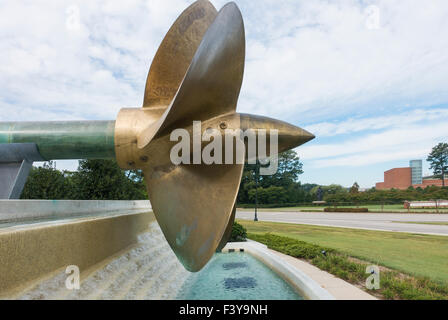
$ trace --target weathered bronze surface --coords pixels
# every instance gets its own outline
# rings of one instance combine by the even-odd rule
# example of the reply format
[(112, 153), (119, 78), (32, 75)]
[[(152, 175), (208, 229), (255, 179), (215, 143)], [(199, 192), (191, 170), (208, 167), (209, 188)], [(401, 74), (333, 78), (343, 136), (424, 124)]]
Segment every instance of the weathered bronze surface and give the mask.
[[(245, 37), (243, 19), (237, 6), (233, 3), (226, 4), (218, 13), (209, 1), (199, 0), (184, 11), (171, 28), (162, 42), (149, 71), (142, 109), (121, 109), (116, 121), (112, 140), (109, 126), (105, 127), (102, 133), (94, 130), (92, 136), (87, 135), (83, 143), (83, 133), (70, 133), (75, 137), (73, 145), (68, 144), (64, 133), (60, 145), (56, 140), (61, 132), (53, 131), (50, 126), (44, 139), (29, 132), (9, 133), (2, 129), (11, 126), (0, 124), (0, 143), (10, 143), (2, 137), (20, 137), (20, 142), (35, 142), (44, 154), (44, 159), (88, 158), (100, 155), (111, 156), (111, 140), (115, 145), (115, 156), (122, 169), (139, 169), (143, 170), (153, 210), (167, 240), (181, 262), (189, 271), (198, 271), (208, 262), (217, 248), (224, 246), (228, 239), (235, 216), (235, 204), (242, 173), (244, 160), (248, 158), (247, 153), (234, 155), (234, 164), (188, 164), (174, 165), (170, 158), (170, 151), (177, 142), (170, 141), (170, 135), (173, 130), (182, 128), (193, 134), (193, 121), (201, 121), (201, 130), (215, 129), (224, 135), (226, 129), (268, 129), (267, 144), (270, 142), (269, 129), (278, 129), (278, 152), (282, 152), (296, 147), (314, 138), (309, 132), (284, 122), (264, 117), (235, 113), (243, 77), (245, 57)], [(268, 156), (274, 153), (268, 149)]]
[(231, 216), (230, 217), (229, 222), (224, 232), (224, 234), (216, 250), (217, 252), (221, 252), (224, 248), (230, 239), (231, 237), (233, 226), (236, 216), (236, 204), (235, 204), (232, 210)]
[(217, 15), (217, 12), (213, 5), (207, 0), (200, 0), (193, 4), (183, 12), (171, 27), (161, 44), (154, 58), (148, 75), (143, 105), (145, 107), (168, 107), (172, 101), (179, 87), (205, 33)]
[[(152, 206), (158, 221), (170, 245), (186, 268), (191, 271), (200, 270), (212, 256), (221, 241), (225, 244), (234, 219), (230, 217), (234, 207), (243, 168), (242, 164), (224, 165), (220, 164), (206, 165), (173, 165), (170, 160), (170, 151), (175, 143), (168, 138), (174, 129), (183, 128), (192, 133), (192, 121), (202, 121), (202, 130), (213, 128), (224, 134), (224, 129), (279, 129), (279, 152), (293, 148), (315, 137), (304, 130), (283, 122), (263, 117), (237, 114), (236, 108), (243, 77), (245, 56), (245, 40), (243, 19), (239, 10), (234, 3), (227, 4), (216, 14), (208, 1), (197, 1), (180, 16), (163, 41), (149, 73), (143, 110), (123, 110), (117, 120), (115, 136), (117, 158), (121, 167), (129, 169), (143, 169)], [(190, 28), (197, 28), (196, 32), (188, 31), (182, 35), (178, 30), (184, 25), (183, 21), (189, 21)], [(189, 44), (183, 49), (173, 46), (173, 42)], [(202, 36), (188, 40), (185, 34), (193, 34)], [(192, 17), (200, 18), (197, 23), (191, 23)], [(171, 90), (159, 90), (153, 86), (165, 87)], [(178, 62), (173, 63), (173, 56), (179, 57)], [(162, 97), (156, 95), (163, 91), (166, 95)], [(185, 69), (187, 59), (192, 59)], [(193, 46), (196, 52), (191, 55)]]

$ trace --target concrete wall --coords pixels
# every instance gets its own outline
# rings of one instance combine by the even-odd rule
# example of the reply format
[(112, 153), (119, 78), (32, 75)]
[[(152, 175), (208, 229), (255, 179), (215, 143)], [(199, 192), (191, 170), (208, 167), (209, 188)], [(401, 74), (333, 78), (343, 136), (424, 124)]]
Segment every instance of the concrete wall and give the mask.
[(0, 224), (5, 223), (11, 223), (34, 222), (38, 220), (58, 220), (77, 217), (101, 216), (114, 214), (137, 213), (151, 211), (151, 206), (150, 202), (146, 200), (136, 201), (116, 201), (94, 200), (83, 201), (75, 200), (0, 200)]
[[(59, 208), (64, 220), (26, 224), (18, 224), (0, 228), (0, 297), (5, 297), (33, 283), (59, 269), (72, 265), (77, 265), (82, 272), (105, 259), (136, 243), (138, 234), (146, 230), (151, 222), (155, 220), (154, 214), (146, 209), (146, 213), (132, 212), (132, 202), (111, 203), (112, 208), (125, 208), (121, 213), (119, 209), (110, 211), (106, 203), (91, 203), (78, 201), (69, 203), (68, 202), (51, 205), (47, 203), (35, 208), (29, 208), (34, 202), (12, 203), (0, 202), (0, 212), (3, 218), (7, 213), (13, 214), (11, 205), (21, 209), (25, 217), (32, 217), (31, 212), (35, 210), (38, 216), (44, 216), (57, 215), (58, 212), (48, 211), (49, 212), (39, 211), (46, 205), (50, 208)], [(103, 206), (103, 210), (98, 210), (89, 217), (72, 217), (67, 219), (71, 211), (87, 213), (87, 208), (92, 206)], [(140, 203), (135, 206), (144, 205)]]

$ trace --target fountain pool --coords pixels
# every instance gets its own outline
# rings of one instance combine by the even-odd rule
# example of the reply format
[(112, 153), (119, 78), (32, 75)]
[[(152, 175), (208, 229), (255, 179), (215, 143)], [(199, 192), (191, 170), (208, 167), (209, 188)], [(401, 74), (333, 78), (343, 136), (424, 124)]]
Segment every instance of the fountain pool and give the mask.
[(286, 282), (273, 271), (257, 259), (246, 253), (235, 252), (233, 253), (217, 253), (205, 268), (199, 272), (191, 275), (185, 282), (178, 294), (177, 299), (196, 300), (300, 300), (304, 299)]
[(187, 272), (179, 262), (166, 241), (157, 223), (153, 221), (146, 232), (138, 235), (138, 243), (93, 266), (82, 275), (80, 290), (68, 290), (65, 285), (67, 277), (65, 267), (34, 281), (20, 292), (5, 297), (9, 299), (33, 299), (92, 300), (114, 299), (137, 300), (155, 299), (168, 300), (174, 299), (197, 300), (292, 300), (315, 299), (334, 299), (326, 291), (301, 272), (282, 262), (261, 244), (250, 242), (228, 244), (223, 252), (234, 250), (230, 253), (217, 253), (206, 267), (198, 273)]

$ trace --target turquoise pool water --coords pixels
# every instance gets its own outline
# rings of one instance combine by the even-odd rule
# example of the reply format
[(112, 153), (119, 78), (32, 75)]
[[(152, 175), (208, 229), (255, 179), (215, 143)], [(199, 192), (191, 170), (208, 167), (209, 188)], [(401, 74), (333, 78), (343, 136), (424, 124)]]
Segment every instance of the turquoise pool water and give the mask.
[(293, 288), (265, 265), (247, 253), (217, 253), (206, 267), (186, 280), (177, 297), (178, 299), (193, 300), (290, 300), (303, 300), (303, 298), (295, 292)]

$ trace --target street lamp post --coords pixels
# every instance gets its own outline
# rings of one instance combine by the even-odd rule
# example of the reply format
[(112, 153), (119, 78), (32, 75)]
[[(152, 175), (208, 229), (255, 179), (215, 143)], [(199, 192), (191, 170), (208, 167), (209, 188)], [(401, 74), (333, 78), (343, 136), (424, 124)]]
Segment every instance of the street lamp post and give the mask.
[(255, 222), (258, 221), (257, 211), (258, 207), (258, 188), (259, 170), (259, 164), (258, 160), (256, 160), (255, 177), (256, 190), (255, 191), (255, 213), (254, 220)]

